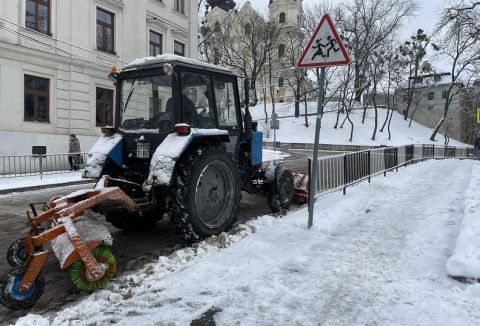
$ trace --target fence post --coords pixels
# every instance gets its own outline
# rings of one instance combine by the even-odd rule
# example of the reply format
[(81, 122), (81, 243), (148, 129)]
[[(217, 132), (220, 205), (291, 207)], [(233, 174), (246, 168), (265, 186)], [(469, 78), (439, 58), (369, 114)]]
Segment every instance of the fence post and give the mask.
[(344, 154), (343, 157), (344, 173), (344, 180), (343, 195), (347, 194), (346, 193), (347, 174), (347, 167), (346, 158), (346, 154)]
[[(309, 183), (313, 181), (311, 179), (312, 175), (312, 158), (308, 158), (308, 169)], [(312, 196), (312, 191), (310, 191), (309, 190), (307, 199), (308, 201), (308, 207), (310, 207), (310, 203), (311, 203), (313, 197)], [(308, 187), (310, 190), (309, 184)], [(316, 189), (313, 190), (316, 192)]]
[(371, 150), (368, 150), (368, 165), (367, 163), (368, 169), (368, 181), (370, 184), (371, 180)]
[(43, 177), (43, 155), (38, 155), (39, 159), (40, 174), (40, 178), (42, 181)]
[(398, 147), (396, 147), (394, 151), (394, 160), (396, 168), (396, 172), (398, 172)]

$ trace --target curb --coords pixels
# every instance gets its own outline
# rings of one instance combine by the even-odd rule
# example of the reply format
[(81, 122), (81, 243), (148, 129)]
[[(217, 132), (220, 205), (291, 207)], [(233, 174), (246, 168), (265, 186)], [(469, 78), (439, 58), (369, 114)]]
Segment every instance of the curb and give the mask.
[(40, 190), (44, 189), (53, 188), (64, 186), (78, 185), (85, 184), (90, 184), (95, 182), (92, 180), (80, 180), (78, 181), (74, 181), (62, 183), (57, 183), (44, 185), (34, 186), (30, 186), (18, 188), (6, 189), (0, 190), (0, 195), (4, 195), (14, 193), (18, 193), (36, 190)]

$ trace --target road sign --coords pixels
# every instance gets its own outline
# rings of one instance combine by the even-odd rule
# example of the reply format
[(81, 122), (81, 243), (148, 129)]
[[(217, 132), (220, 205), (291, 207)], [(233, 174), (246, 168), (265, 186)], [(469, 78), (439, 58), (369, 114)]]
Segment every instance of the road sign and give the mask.
[(297, 64), (298, 67), (303, 68), (325, 67), (330, 66), (349, 64), (350, 59), (338, 34), (328, 14), (325, 14), (321, 20), (308, 44), (304, 50)]
[(316, 186), (316, 179), (318, 164), (318, 151), (320, 138), (321, 118), (323, 115), (325, 76), (325, 67), (339, 65), (349, 64), (350, 59), (334, 26), (329, 16), (327, 14), (322, 17), (318, 26), (303, 52), (297, 64), (298, 68), (317, 68), (317, 75), (320, 68), (317, 110), (315, 135), (313, 157), (311, 169), (309, 197), (308, 210), (309, 214), (308, 219), (308, 227), (310, 228), (313, 223), (313, 215)]

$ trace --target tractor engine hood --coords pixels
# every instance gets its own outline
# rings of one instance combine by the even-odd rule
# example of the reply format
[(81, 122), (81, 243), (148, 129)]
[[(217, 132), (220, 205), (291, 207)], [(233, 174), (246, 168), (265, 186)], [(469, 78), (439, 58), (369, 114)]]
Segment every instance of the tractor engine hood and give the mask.
[(107, 159), (109, 159), (119, 166), (123, 166), (123, 160), (122, 145), (123, 139), (122, 135), (118, 134), (113, 134), (109, 135), (105, 134), (101, 136), (90, 150), (88, 154), (88, 160), (86, 164), (85, 169), (82, 176), (84, 178), (99, 178), (106, 163)]

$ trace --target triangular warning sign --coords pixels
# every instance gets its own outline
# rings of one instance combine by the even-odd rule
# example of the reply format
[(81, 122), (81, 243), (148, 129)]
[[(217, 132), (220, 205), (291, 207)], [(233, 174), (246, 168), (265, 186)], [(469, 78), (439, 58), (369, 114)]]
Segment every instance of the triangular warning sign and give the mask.
[(318, 26), (308, 44), (304, 50), (297, 64), (298, 67), (303, 68), (322, 67), (349, 64), (350, 59), (334, 26), (331, 19), (328, 14), (325, 14), (320, 21)]

